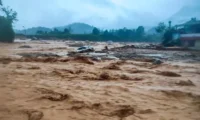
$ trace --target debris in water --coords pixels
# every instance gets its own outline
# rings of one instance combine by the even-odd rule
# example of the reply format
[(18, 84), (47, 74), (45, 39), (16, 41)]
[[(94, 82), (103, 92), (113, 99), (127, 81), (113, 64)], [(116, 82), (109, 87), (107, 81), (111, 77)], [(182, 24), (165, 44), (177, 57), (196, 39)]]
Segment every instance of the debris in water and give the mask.
[(128, 76), (124, 74), (119, 77), (123, 80), (130, 80), (132, 79)]
[(20, 48), (33, 48), (31, 46), (27, 45), (23, 45), (23, 46), (18, 47)]
[(154, 59), (150, 58), (136, 58), (133, 60), (144, 62), (152, 62), (150, 63), (154, 62)]
[(43, 112), (35, 110), (26, 110), (25, 112), (28, 116), (28, 120), (41, 120), (42, 119), (44, 115)]
[(72, 59), (72, 60), (77, 62), (89, 64), (94, 65), (94, 61), (93, 63), (92, 60), (90, 58), (83, 56), (78, 56)]
[(17, 54), (25, 58), (32, 58), (45, 57), (61, 57), (59, 55), (51, 53), (21, 53)]
[(156, 74), (161, 75), (171, 77), (181, 77), (181, 75), (173, 72), (167, 71), (158, 71), (158, 73)]
[(77, 50), (78, 53), (93, 52), (95, 51), (93, 47), (89, 46), (81, 46), (83, 47), (79, 47)]
[(141, 110), (140, 109), (139, 114), (150, 114), (155, 112), (151, 109), (147, 109), (145, 110)]
[(153, 62), (154, 65), (159, 65), (163, 63), (164, 62), (159, 59), (155, 59)]
[(135, 113), (135, 109), (132, 107), (128, 105), (124, 105), (119, 108), (121, 109), (118, 109), (111, 113), (111, 116), (117, 116), (121, 119), (122, 119), (129, 116), (134, 114)]
[(180, 81), (176, 83), (176, 85), (185, 86), (195, 86), (195, 85), (192, 81), (188, 80), (186, 81)]
[(8, 64), (11, 63), (12, 59), (10, 58), (0, 58), (0, 63), (4, 64)]
[(41, 68), (38, 66), (32, 66), (27, 69), (37, 70)]
[(49, 90), (44, 88), (41, 88), (39, 89), (42, 94), (43, 94), (45, 95), (40, 98), (43, 99), (47, 99), (51, 101), (63, 101), (69, 98), (70, 96), (68, 94), (64, 94), (52, 91), (53, 90)]
[(113, 63), (111, 63), (111, 64), (103, 68), (105, 69), (116, 70), (120, 70), (120, 67)]
[(109, 74), (105, 72), (104, 72), (100, 74), (99, 79), (102, 80), (107, 80), (111, 78)]
[(102, 59), (105, 60), (118, 60), (120, 59), (116, 57), (111, 55), (106, 55), (108, 56), (102, 56)]
[(150, 72), (146, 70), (142, 70), (136, 69), (135, 68), (127, 71), (129, 71), (129, 73), (141, 73)]

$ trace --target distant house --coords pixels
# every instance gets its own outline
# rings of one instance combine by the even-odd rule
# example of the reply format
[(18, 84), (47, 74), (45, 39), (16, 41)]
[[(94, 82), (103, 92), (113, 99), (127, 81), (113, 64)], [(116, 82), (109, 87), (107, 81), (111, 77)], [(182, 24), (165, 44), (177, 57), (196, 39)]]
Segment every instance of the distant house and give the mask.
[(181, 44), (184, 48), (185, 47), (195, 49), (200, 50), (200, 33), (195, 33), (197, 34), (181, 34), (179, 40), (180, 38)]
[(175, 27), (178, 33), (178, 35), (176, 32), (176, 36), (172, 38), (177, 38), (177, 35), (180, 41), (182, 46), (184, 47), (196, 49), (200, 50), (200, 21), (198, 20), (195, 19), (197, 18), (192, 18), (191, 20), (183, 24), (177, 25)]
[(191, 20), (183, 24), (175, 25), (176, 31), (177, 29), (179, 33), (183, 34), (196, 33), (200, 33), (200, 20), (195, 19), (197, 18), (192, 18)]

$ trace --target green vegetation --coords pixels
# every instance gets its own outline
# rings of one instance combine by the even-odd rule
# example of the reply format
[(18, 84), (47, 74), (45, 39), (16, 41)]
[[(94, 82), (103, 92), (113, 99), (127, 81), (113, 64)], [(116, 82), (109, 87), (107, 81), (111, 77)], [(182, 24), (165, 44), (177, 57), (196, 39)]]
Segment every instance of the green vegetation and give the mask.
[(92, 33), (92, 31), (94, 27), (84, 23), (73, 23), (65, 26), (57, 27), (56, 28), (60, 31), (64, 31), (64, 29), (68, 29), (69, 30), (71, 34), (88, 34)]
[(0, 15), (0, 42), (6, 42), (10, 43), (14, 41), (15, 34), (13, 29), (12, 25), (14, 21), (17, 21), (17, 13), (8, 7), (6, 8), (2, 6), (2, 4), (1, 0), (0, 1), (0, 12), (1, 10), (4, 14), (5, 15)]
[(160, 22), (156, 28), (156, 31), (159, 33), (163, 33), (165, 31), (166, 27), (165, 23), (163, 22), (161, 22), (161, 24)]
[[(54, 38), (63, 39), (80, 40), (100, 41), (106, 41), (110, 40), (124, 42), (122, 41), (127, 42), (127, 41), (132, 42), (136, 41), (139, 42), (154, 42), (154, 35), (147, 35), (145, 34), (145, 30), (143, 26), (140, 26), (136, 29), (127, 29), (127, 28), (112, 30), (101, 30), (95, 27), (93, 29), (91, 33), (81, 34), (71, 34), (71, 31), (74, 31), (67, 28), (66, 28), (62, 31), (60, 31), (56, 28), (49, 32), (48, 31), (44, 31), (38, 30), (36, 35), (29, 35), (29, 37), (34, 37), (42, 39), (49, 39)], [(151, 37), (150, 38), (150, 39), (147, 38)]]
[(180, 41), (178, 40), (173, 40), (173, 35), (177, 33), (177, 32), (174, 27), (171, 27), (171, 21), (169, 21), (169, 26), (167, 27), (164, 22), (159, 23), (157, 27), (156, 26), (156, 31), (162, 35), (163, 36), (163, 40), (161, 44), (164, 46), (168, 47), (169, 46), (179, 46), (180, 45)]
[(99, 29), (95, 27), (92, 32), (94, 35), (99, 35), (100, 34), (100, 30)]
[(14, 36), (14, 32), (12, 28), (12, 24), (5, 18), (6, 17), (0, 16), (0, 42), (9, 42), (9, 43), (13, 42), (14, 38), (15, 34)]

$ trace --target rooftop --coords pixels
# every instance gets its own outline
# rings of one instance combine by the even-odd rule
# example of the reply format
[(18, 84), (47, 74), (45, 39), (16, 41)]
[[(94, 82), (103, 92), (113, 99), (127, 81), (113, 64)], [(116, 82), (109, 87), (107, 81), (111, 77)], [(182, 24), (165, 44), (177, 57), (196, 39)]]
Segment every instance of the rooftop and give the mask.
[(200, 42), (200, 33), (195, 33), (197, 34), (181, 34), (180, 36), (180, 40), (199, 40)]

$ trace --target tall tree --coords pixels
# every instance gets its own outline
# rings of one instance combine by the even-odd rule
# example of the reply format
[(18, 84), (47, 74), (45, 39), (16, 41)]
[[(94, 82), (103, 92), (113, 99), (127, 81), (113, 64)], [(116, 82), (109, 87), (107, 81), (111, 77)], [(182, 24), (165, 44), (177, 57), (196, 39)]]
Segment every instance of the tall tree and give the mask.
[(4, 7), (1, 9), (6, 16), (7, 19), (10, 23), (11, 21), (11, 24), (16, 21), (17, 21), (17, 12), (12, 9), (8, 7), (4, 8), (6, 7)]
[(0, 17), (0, 42), (9, 42), (9, 43), (13, 42), (14, 38), (14, 31), (12, 27), (12, 25), (5, 17), (1, 16)]
[(95, 27), (92, 32), (94, 35), (99, 35), (100, 34), (100, 30), (99, 29)]
[(36, 34), (41, 35), (45, 33), (44, 31), (40, 30), (39, 29), (36, 33)]
[(164, 22), (160, 22), (156, 28), (156, 32), (161, 33), (162, 33), (166, 30), (166, 26)]
[(144, 36), (145, 32), (145, 30), (143, 26), (139, 26), (136, 30), (136, 34), (137, 38), (142, 38)]
[[(3, 12), (4, 14), (4, 16), (0, 16), (0, 41), (3, 42), (13, 42), (14, 40), (15, 35), (12, 24), (13, 24), (14, 21), (17, 21), (17, 12), (14, 11), (8, 7), (7, 8), (1, 7), (0, 10), (0, 12)], [(0, 6), (2, 6), (2, 0), (0, 0)]]
[(62, 33), (56, 28), (54, 28), (52, 32), (55, 34), (57, 34)]
[(70, 34), (70, 29), (66, 28), (64, 30), (65, 35), (66, 34)]

